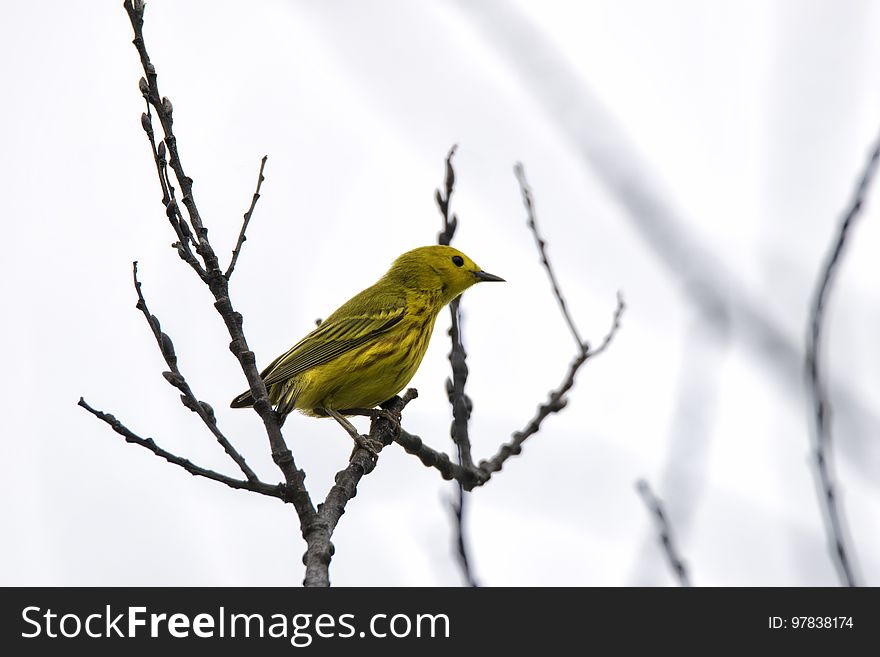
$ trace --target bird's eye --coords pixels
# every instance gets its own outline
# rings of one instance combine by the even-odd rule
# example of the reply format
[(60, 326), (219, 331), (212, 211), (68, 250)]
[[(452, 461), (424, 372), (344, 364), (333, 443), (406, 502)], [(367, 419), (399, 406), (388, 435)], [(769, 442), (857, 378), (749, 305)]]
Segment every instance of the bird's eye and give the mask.
[(452, 262), (458, 267), (462, 267), (464, 263), (464, 261), (462, 257), (457, 255), (452, 257)]

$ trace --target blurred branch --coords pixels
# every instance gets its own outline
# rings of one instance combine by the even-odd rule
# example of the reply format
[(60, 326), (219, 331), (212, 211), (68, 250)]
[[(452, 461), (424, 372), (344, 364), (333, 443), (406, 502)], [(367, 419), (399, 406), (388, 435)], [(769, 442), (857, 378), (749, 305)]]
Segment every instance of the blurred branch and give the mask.
[(450, 148), (445, 161), (446, 166), (445, 183), (445, 194), (439, 189), (435, 189), (435, 200), (443, 218), (443, 230), (438, 235), (438, 244), (443, 245), (450, 245), (453, 236), (457, 227), (457, 217), (454, 213), (450, 215), (449, 210), (450, 199), (454, 188), (455, 176), (454, 170), (452, 164), (452, 159), (457, 149), (457, 143)]
[(675, 547), (670, 526), (660, 500), (652, 492), (646, 480), (640, 479), (637, 483), (637, 489), (648, 509), (655, 518), (658, 526), (660, 542), (672, 569), (678, 579), (681, 586), (686, 587), (690, 586), (686, 568)]
[[(705, 498), (707, 464), (715, 435), (713, 428), (717, 415), (721, 383), (720, 369), (729, 347), (729, 332), (722, 323), (713, 331), (696, 313), (692, 313), (683, 341), (687, 347), (681, 353), (681, 361), (675, 386), (675, 405), (667, 434), (668, 444), (657, 486), (663, 493), (665, 504), (676, 509), (676, 533), (680, 541), (686, 537), (698, 508)], [(642, 587), (656, 585), (660, 575), (649, 557), (657, 550), (653, 528), (642, 540), (633, 561), (633, 571), (629, 585)]]
[(263, 156), (260, 166), (256, 188), (249, 208), (243, 216), (243, 222), (236, 245), (233, 250), (230, 263), (224, 275), (225, 279), (229, 280), (236, 264), (243, 244), (246, 240), (246, 231), (257, 202), (260, 197), (260, 191), (264, 178), (263, 174), (268, 156)]
[(183, 405), (199, 416), (229, 456), (239, 467), (249, 481), (258, 481), (257, 477), (240, 454), (231, 444), (218, 428), (214, 412), (210, 405), (197, 399), (179, 369), (173, 344), (169, 336), (161, 330), (161, 326), (157, 317), (150, 313), (143, 295), (140, 282), (137, 275), (137, 262), (135, 261), (132, 268), (133, 272), (133, 280), (138, 299), (136, 307), (143, 313), (152, 331), (170, 371), (163, 372), (164, 378), (182, 393), (180, 398)]
[(878, 138), (861, 175), (820, 272), (813, 298), (809, 320), (807, 352), (807, 373), (813, 405), (813, 418), (816, 471), (824, 505), (827, 531), (833, 546), (832, 550), (841, 580), (848, 586), (857, 586), (845, 538), (845, 521), (839, 505), (829, 462), (831, 438), (830, 414), (831, 410), (820, 365), (822, 338), (822, 329), (828, 298), (851, 230), (860, 213), (880, 159), (880, 138)]
[[(664, 195), (663, 186), (642, 155), (638, 146), (605, 108), (579, 72), (565, 56), (515, 4), (498, 0), (471, 2), (459, 0), (456, 4), (464, 16), (480, 29), (536, 101), (584, 163), (619, 204), (636, 231), (709, 326), (725, 330), (721, 324), (728, 323), (738, 333), (757, 364), (766, 368), (782, 393), (791, 396), (801, 389), (803, 372), (803, 351), (799, 340), (788, 332), (724, 264), (724, 260), (690, 230), (681, 213)], [(880, 423), (876, 412), (861, 401), (858, 391), (843, 380), (836, 382), (840, 410), (855, 419), (854, 426), (874, 427)]]
[(458, 482), (456, 497), (450, 500), (451, 511), (455, 519), (455, 524), (459, 529), (456, 535), (456, 543), (458, 560), (464, 579), (468, 586), (473, 587), (480, 587), (479, 583), (473, 573), (466, 535), (462, 528), (465, 526), (465, 515), (466, 497), (464, 493), (463, 486)]

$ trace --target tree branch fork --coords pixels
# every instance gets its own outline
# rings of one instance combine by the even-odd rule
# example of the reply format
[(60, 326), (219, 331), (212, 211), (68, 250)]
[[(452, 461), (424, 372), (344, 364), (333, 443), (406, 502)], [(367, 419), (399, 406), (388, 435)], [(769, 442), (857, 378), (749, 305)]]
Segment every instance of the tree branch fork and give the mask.
[[(272, 406), (243, 331), (243, 319), (231, 302), (228, 285), (240, 256), (250, 222), (261, 193), (267, 157), (262, 157), (256, 186), (229, 263), (224, 272), (210, 242), (195, 199), (192, 179), (185, 173), (173, 128), (172, 101), (159, 93), (157, 72), (148, 55), (143, 35), (143, 1), (125, 0), (124, 4), (134, 31), (134, 43), (145, 73), (138, 85), (147, 107), (140, 120), (153, 156), (166, 216), (178, 239), (171, 246), (209, 289), (230, 337), (230, 349), (242, 368), (255, 401), (254, 410), (263, 422), (273, 459), (282, 474), (282, 482), (273, 484), (261, 480), (219, 427), (212, 406), (198, 398), (181, 371), (172, 340), (149, 309), (138, 276), (137, 261), (132, 264), (132, 278), (137, 297), (137, 309), (144, 315), (168, 368), (162, 375), (179, 393), (182, 405), (197, 415), (242, 475), (238, 478), (202, 467), (159, 446), (152, 438), (139, 436), (113, 415), (97, 409), (80, 397), (79, 405), (124, 438), (185, 471), (230, 487), (278, 499), (295, 507), (307, 548), (302, 560), (306, 568), (305, 586), (329, 586), (329, 565), (334, 549), (330, 539), (349, 501), (355, 497), (360, 480), (376, 468), (379, 456), (356, 447), (322, 503), (315, 506), (304, 483), (305, 479), (283, 437), (279, 418)], [(492, 456), (474, 465), (466, 426), (472, 404), (463, 392), (467, 369), (460, 333), (458, 302), (451, 306), (453, 321), (453, 379), (447, 385), (454, 415), (452, 436), (459, 451), (459, 463), (425, 444), (423, 440), (380, 416), (371, 421), (369, 440), (381, 449), (395, 442), (427, 466), (437, 469), (443, 478), (457, 480), (462, 491), (485, 485), (510, 457), (519, 454), (526, 439), (537, 433), (546, 417), (563, 409), (580, 366), (606, 349), (619, 327), (624, 304), (620, 295), (611, 330), (595, 351), (580, 339), (560, 292), (535, 221), (533, 203), (520, 164), (516, 169), (532, 230), (560, 306), (579, 347), (561, 385), (552, 391), (523, 429), (517, 432)], [(444, 219), (444, 231), (438, 238), (441, 243), (450, 243), (458, 221), (448, 210), (454, 183), (453, 148), (448, 154), (445, 196), (438, 190), (435, 197)], [(382, 405), (398, 416), (418, 393), (412, 388)], [(160, 139), (153, 125), (154, 113), (162, 133)]]

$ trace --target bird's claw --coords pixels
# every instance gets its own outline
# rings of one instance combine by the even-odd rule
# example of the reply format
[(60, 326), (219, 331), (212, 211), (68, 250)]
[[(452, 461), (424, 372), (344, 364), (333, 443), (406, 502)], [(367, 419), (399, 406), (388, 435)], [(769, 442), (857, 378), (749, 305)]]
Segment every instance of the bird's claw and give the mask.
[(348, 409), (343, 413), (353, 415), (357, 415), (369, 417), (373, 420), (384, 418), (390, 423), (392, 430), (395, 434), (400, 433), (401, 427), (402, 415), (398, 412), (382, 408), (355, 408), (353, 409)]
[(353, 438), (356, 445), (355, 450), (359, 448), (368, 452), (374, 459), (378, 459), (378, 452), (384, 446), (377, 445), (372, 439), (365, 435), (361, 434), (353, 434)]

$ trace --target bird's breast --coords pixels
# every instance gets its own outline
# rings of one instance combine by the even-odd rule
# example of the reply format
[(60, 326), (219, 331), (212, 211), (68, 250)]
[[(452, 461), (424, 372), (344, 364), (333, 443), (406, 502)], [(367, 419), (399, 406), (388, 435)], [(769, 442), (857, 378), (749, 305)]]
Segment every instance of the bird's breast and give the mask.
[(419, 290), (408, 299), (408, 314), (416, 318), (432, 318), (436, 316), (445, 304), (442, 301), (442, 295), (440, 291), (434, 290)]

